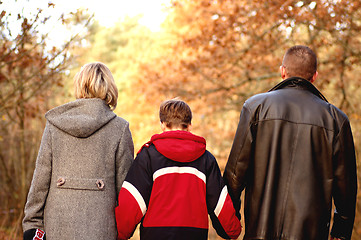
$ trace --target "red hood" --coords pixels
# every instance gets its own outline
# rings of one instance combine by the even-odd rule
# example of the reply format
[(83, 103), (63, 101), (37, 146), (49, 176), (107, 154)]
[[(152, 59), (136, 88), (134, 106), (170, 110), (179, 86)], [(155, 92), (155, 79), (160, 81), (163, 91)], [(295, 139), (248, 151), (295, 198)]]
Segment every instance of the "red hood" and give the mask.
[(206, 142), (203, 137), (197, 136), (191, 133), (186, 131), (179, 131), (168, 131), (158, 134), (153, 135), (150, 141), (145, 145), (153, 143), (158, 151), (163, 155), (168, 158), (175, 161), (182, 162), (191, 162), (197, 159), (202, 155), (203, 155), (206, 149)]

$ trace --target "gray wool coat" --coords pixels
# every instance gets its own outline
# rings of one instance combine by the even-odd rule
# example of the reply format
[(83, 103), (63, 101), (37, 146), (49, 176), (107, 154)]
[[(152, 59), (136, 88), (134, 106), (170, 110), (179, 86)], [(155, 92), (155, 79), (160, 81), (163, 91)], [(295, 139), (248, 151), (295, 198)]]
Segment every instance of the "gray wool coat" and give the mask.
[(24, 211), (23, 227), (24, 231), (34, 228), (45, 229), (47, 240), (71, 240), (75, 239), (98, 240), (115, 240), (117, 235), (114, 210), (118, 193), (125, 177), (133, 161), (134, 149), (132, 138), (128, 122), (114, 114), (102, 99), (80, 99), (55, 108), (46, 113), (47, 124), (44, 131), (28, 196)]

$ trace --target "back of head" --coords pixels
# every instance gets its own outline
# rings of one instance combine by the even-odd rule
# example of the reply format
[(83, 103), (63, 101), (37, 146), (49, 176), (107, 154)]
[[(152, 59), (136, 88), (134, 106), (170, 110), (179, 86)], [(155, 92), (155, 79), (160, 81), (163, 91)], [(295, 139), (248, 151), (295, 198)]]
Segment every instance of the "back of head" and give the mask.
[(117, 104), (118, 92), (116, 85), (110, 70), (102, 63), (96, 62), (92, 63), (89, 63), (83, 66), (79, 72), (75, 76), (74, 80), (75, 98), (99, 98), (105, 101), (111, 109), (115, 109)]
[(173, 129), (171, 128), (176, 128), (187, 129), (187, 128), (191, 123), (192, 117), (192, 113), (190, 108), (184, 101), (177, 99), (170, 99), (172, 100), (167, 100), (161, 103), (160, 108), (159, 114), (160, 120), (163, 124), (164, 122), (168, 128)]
[(310, 81), (317, 70), (317, 59), (316, 55), (309, 47), (300, 45), (296, 45), (288, 49), (283, 59), (282, 65), (285, 69), (288, 77), (300, 77)]

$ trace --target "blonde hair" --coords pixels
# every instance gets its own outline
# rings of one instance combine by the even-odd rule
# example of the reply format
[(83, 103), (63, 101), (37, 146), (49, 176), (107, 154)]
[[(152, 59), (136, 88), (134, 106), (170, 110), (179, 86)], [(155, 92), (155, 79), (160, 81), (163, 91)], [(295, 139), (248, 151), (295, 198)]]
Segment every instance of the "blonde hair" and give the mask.
[(74, 84), (75, 96), (77, 99), (82, 98), (99, 98), (105, 101), (112, 110), (116, 109), (118, 94), (118, 90), (110, 70), (103, 63), (97, 62), (89, 63), (83, 66), (79, 72), (75, 75), (74, 80)]

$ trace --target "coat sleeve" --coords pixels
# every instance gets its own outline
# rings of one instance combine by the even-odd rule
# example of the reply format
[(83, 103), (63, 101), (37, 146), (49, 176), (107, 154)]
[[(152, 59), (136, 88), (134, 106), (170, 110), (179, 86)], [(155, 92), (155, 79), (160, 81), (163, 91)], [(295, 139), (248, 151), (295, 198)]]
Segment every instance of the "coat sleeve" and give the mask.
[(52, 145), (51, 138), (50, 125), (47, 121), (46, 125), (41, 142), (37, 158), (34, 172), (33, 177), (28, 195), (26, 204), (24, 209), (23, 230), (24, 232), (31, 229), (40, 229), (44, 230), (44, 221), (43, 223), (44, 208), (49, 190), (50, 186), (52, 166)]
[(119, 194), (120, 189), (126, 176), (133, 161), (134, 157), (134, 146), (132, 136), (129, 127), (129, 123), (127, 123), (124, 127), (122, 136), (121, 137), (117, 151), (116, 156), (116, 164), (115, 162), (116, 168), (116, 193)]
[(147, 210), (148, 205), (153, 182), (152, 175), (150, 169), (150, 160), (147, 149), (145, 147), (137, 156), (129, 170), (118, 196), (118, 205), (115, 210), (118, 234), (118, 239), (129, 239), (133, 234), (136, 227), (144, 216)]
[(234, 204), (236, 211), (238, 217), (241, 217), (239, 213), (241, 204), (240, 199), (241, 193), (246, 186), (247, 176), (247, 172), (251, 156), (252, 143), (251, 120), (251, 114), (245, 104), (241, 112), (240, 118), (236, 133), (234, 139), (230, 154), (225, 168), (224, 175), (224, 180), (229, 190), (230, 195)]
[(207, 191), (207, 204), (208, 212), (210, 216), (213, 226), (219, 236), (226, 239), (236, 239), (240, 235), (242, 227), (239, 218), (236, 216), (232, 201), (228, 193), (227, 187), (225, 185), (218, 165), (215, 158), (210, 154), (211, 163), (207, 172), (206, 193)]
[(355, 215), (355, 211), (357, 190), (357, 185), (356, 162), (354, 144), (350, 125), (347, 117), (342, 126), (339, 134), (336, 138), (334, 158), (333, 160), (334, 164), (334, 174), (333, 193), (332, 191), (335, 206), (334, 219), (331, 235), (336, 238), (347, 239), (351, 238)]

